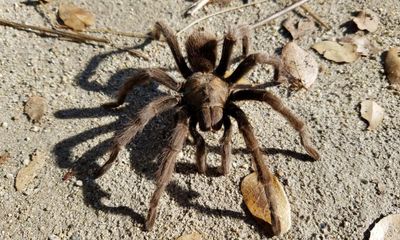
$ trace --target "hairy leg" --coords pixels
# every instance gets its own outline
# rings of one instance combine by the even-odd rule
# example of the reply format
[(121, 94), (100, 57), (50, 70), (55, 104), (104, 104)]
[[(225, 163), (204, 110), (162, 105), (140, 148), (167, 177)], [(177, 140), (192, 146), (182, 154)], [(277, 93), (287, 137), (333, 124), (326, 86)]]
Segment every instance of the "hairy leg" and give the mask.
[(263, 184), (266, 195), (266, 199), (268, 199), (270, 208), (272, 222), (271, 222), (273, 233), (281, 233), (281, 224), (278, 217), (276, 215), (279, 202), (276, 198), (277, 195), (274, 191), (272, 183), (273, 179), (273, 175), (266, 165), (264, 161), (263, 155), (253, 131), (253, 129), (246, 116), (244, 112), (240, 108), (233, 104), (231, 104), (227, 109), (230, 116), (234, 117), (238, 124), (239, 129), (243, 136), (247, 147), (252, 155), (256, 167), (256, 171), (260, 182)]
[(155, 100), (150, 103), (143, 109), (139, 112), (137, 117), (133, 119), (114, 137), (113, 142), (111, 149), (111, 153), (108, 160), (95, 174), (95, 178), (102, 176), (112, 165), (116, 159), (120, 150), (135, 137), (136, 134), (141, 131), (144, 127), (152, 118), (161, 113), (165, 111), (169, 110), (178, 105), (180, 99), (170, 96), (164, 96)]
[(220, 61), (218, 66), (215, 71), (218, 76), (223, 77), (225, 73), (229, 68), (232, 54), (234, 45), (236, 44), (238, 40), (242, 39), (243, 55), (247, 56), (249, 52), (251, 47), (250, 36), (251, 30), (248, 25), (243, 25), (233, 28), (232, 26), (226, 35), (225, 34), (222, 53)]
[(231, 152), (231, 148), (232, 128), (231, 122), (228, 115), (224, 118), (224, 133), (221, 139), (220, 140), (220, 144), (222, 144), (222, 161), (221, 168), (219, 169), (221, 174), (226, 175), (228, 174), (230, 169)]
[(144, 84), (152, 80), (156, 81), (159, 83), (164, 85), (172, 90), (179, 91), (182, 85), (182, 84), (178, 82), (166, 73), (160, 69), (156, 68), (151, 68), (147, 69), (141, 69), (132, 76), (128, 78), (121, 88), (119, 90), (117, 96), (117, 101), (108, 103), (101, 105), (105, 108), (114, 108), (119, 106), (123, 104), (127, 95), (132, 88), (138, 85)]
[(274, 110), (278, 112), (286, 118), (291, 125), (299, 134), (301, 139), (301, 143), (307, 152), (313, 159), (318, 160), (321, 158), (318, 152), (313, 146), (310, 139), (310, 134), (306, 124), (301, 118), (297, 116), (288, 108), (284, 105), (280, 98), (279, 98), (270, 92), (265, 90), (242, 90), (238, 91), (231, 95), (231, 101), (249, 100), (253, 100), (262, 101), (268, 103)]
[(190, 120), (189, 129), (192, 136), (196, 145), (196, 163), (199, 173), (205, 173), (207, 168), (206, 160), (207, 152), (206, 145), (204, 139), (201, 135), (197, 130), (196, 126), (198, 121), (194, 116)]
[(146, 230), (151, 230), (154, 225), (157, 211), (157, 206), (159, 202), (161, 196), (171, 179), (171, 177), (175, 167), (176, 157), (178, 153), (182, 150), (183, 146), (188, 134), (188, 126), (187, 121), (188, 117), (186, 111), (182, 110), (177, 113), (176, 126), (172, 134), (171, 139), (169, 144), (165, 150), (162, 156), (162, 162), (156, 174), (157, 180), (156, 185), (156, 189), (151, 198), (149, 210), (147, 218), (145, 225)]
[(268, 64), (274, 66), (275, 70), (275, 71), (279, 71), (280, 65), (280, 64), (279, 60), (269, 56), (263, 53), (254, 53), (256, 54), (251, 54), (246, 57), (239, 65), (236, 69), (226, 80), (230, 83), (235, 83), (240, 79), (258, 64)]
[(155, 26), (154, 37), (154, 38), (159, 39), (161, 33), (163, 34), (171, 50), (178, 67), (180, 71), (184, 78), (186, 78), (192, 74), (192, 70), (188, 67), (184, 59), (179, 46), (175, 32), (165, 23), (163, 22), (156, 22)]

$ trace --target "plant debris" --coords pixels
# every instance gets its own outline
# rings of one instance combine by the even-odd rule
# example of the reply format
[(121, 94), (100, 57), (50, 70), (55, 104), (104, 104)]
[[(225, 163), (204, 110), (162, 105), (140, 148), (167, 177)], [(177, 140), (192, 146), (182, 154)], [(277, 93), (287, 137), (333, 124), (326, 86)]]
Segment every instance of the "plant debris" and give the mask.
[(385, 217), (380, 220), (374, 227), (371, 231), (369, 240), (398, 240), (400, 235), (400, 214), (393, 214)]
[(289, 82), (290, 85), (296, 88), (303, 88), (309, 89), (313, 84), (317, 78), (319, 70), (318, 64), (313, 56), (309, 53), (301, 48), (294, 42), (290, 42), (285, 45), (282, 51), (282, 60), (283, 68), (280, 72), (278, 80), (280, 82)]
[(384, 116), (384, 109), (375, 102), (370, 100), (366, 100), (361, 103), (361, 116), (369, 122), (368, 130), (375, 130), (382, 121)]
[(356, 52), (360, 54), (362, 56), (367, 56), (371, 54), (372, 53), (376, 53), (377, 51), (377, 49), (373, 46), (372, 45), (368, 38), (367, 38), (364, 36), (354, 36), (352, 37), (346, 37), (341, 39), (340, 42), (345, 43), (351, 43), (356, 45)]
[(95, 21), (95, 15), (88, 11), (72, 4), (61, 4), (59, 8), (59, 12), (58, 13), (60, 18), (63, 22), (64, 24), (70, 28), (75, 31), (82, 31), (89, 26), (93, 25)]
[[(250, 211), (252, 215), (257, 218), (261, 219), (271, 225), (271, 215), (269, 203), (270, 201), (266, 198), (265, 191), (263, 185), (259, 182), (258, 178), (257, 173), (254, 172), (244, 178), (241, 184), (241, 191), (246, 205)], [(279, 181), (277, 177), (273, 176), (273, 192), (278, 194), (273, 198), (277, 199), (277, 212), (273, 213), (279, 218), (277, 220), (280, 224), (280, 230), (279, 235), (286, 233), (290, 229), (291, 225), (290, 206), (282, 185)]]
[(23, 191), (30, 182), (35, 178), (38, 173), (38, 172), (44, 165), (46, 157), (46, 155), (42, 152), (38, 150), (34, 150), (36, 151), (31, 155), (31, 161), (27, 166), (20, 169), (16, 177), (16, 179), (15, 186), (17, 191)]
[(201, 234), (195, 231), (189, 234), (183, 235), (180, 237), (175, 240), (201, 240), (203, 239)]
[(47, 110), (47, 106), (46, 99), (42, 97), (38, 96), (33, 96), (31, 97), (30, 97), (25, 105), (24, 109), (24, 113), (27, 114), (31, 121), (35, 122), (39, 122), (44, 115)]
[(316, 29), (315, 24), (313, 21), (307, 20), (300, 20), (296, 22), (295, 23), (295, 18), (291, 17), (284, 21), (283, 26), (291, 35), (293, 39), (298, 39), (312, 32)]
[(400, 51), (400, 48), (390, 48), (385, 59), (385, 71), (390, 83), (392, 87), (398, 90), (400, 90), (400, 59), (399, 55)]
[(366, 30), (370, 32), (374, 32), (377, 30), (379, 23), (379, 18), (377, 14), (372, 11), (367, 9), (368, 10), (362, 11), (361, 10), (358, 14), (353, 20), (356, 24), (359, 29), (362, 30)]
[(323, 41), (321, 42), (316, 43), (311, 47), (314, 49), (319, 53), (322, 54), (325, 58), (339, 63), (344, 63), (342, 62), (348, 63), (353, 62), (358, 59), (360, 55), (357, 51), (357, 45), (352, 43), (348, 43), (344, 42), (340, 43), (332, 41)]
[(6, 152), (0, 155), (0, 165), (4, 164), (6, 162), (10, 159), (11, 155), (10, 157), (10, 153)]

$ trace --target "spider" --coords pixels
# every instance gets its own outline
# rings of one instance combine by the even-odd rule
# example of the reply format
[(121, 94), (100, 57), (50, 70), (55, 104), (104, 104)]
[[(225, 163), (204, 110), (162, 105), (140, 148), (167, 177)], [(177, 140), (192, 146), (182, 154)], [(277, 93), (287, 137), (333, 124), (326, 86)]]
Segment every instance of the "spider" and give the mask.
[[(114, 108), (123, 104), (128, 93), (133, 87), (153, 80), (177, 92), (175, 96), (170, 95), (159, 97), (148, 104), (113, 138), (109, 159), (95, 174), (96, 178), (104, 174), (112, 165), (121, 149), (135, 137), (153, 117), (168, 110), (175, 109), (175, 126), (168, 144), (161, 155), (161, 164), (156, 173), (156, 189), (151, 199), (145, 227), (147, 231), (151, 230), (155, 222), (157, 207), (161, 196), (171, 179), (174, 169), (177, 155), (182, 149), (189, 134), (193, 137), (196, 147), (195, 158), (199, 173), (205, 173), (207, 168), (206, 159), (207, 151), (204, 139), (197, 129), (198, 124), (201, 131), (219, 131), (223, 126), (224, 132), (220, 141), (222, 145), (222, 163), (220, 167), (221, 174), (228, 174), (230, 167), (232, 130), (231, 117), (237, 121), (238, 127), (252, 156), (253, 165), (263, 186), (268, 199), (272, 199), (270, 204), (272, 215), (277, 204), (273, 199), (273, 190), (270, 186), (273, 176), (264, 161), (262, 152), (257, 141), (251, 125), (245, 114), (234, 102), (245, 100), (252, 100), (265, 102), (287, 119), (292, 126), (300, 135), (301, 143), (309, 155), (316, 160), (320, 158), (319, 153), (312, 145), (306, 124), (286, 107), (279, 98), (268, 91), (261, 89), (256, 89), (250, 86), (239, 89), (235, 88), (237, 81), (258, 64), (274, 64), (274, 60), (263, 53), (257, 53), (249, 54), (250, 41), (249, 36), (250, 28), (246, 26), (241, 26), (235, 29), (231, 28), (224, 37), (222, 55), (216, 67), (218, 41), (215, 35), (205, 31), (194, 31), (188, 38), (186, 42), (186, 49), (191, 69), (186, 63), (179, 46), (175, 32), (165, 22), (156, 22), (154, 34), (157, 39), (162, 33), (171, 50), (179, 70), (186, 82), (178, 82), (159, 68), (140, 69), (137, 73), (127, 79), (117, 94), (117, 101), (102, 105), (106, 108)], [(229, 69), (233, 47), (238, 41), (242, 41), (245, 58), (229, 77), (224, 77), (225, 72)], [(278, 221), (274, 216), (272, 221)]]

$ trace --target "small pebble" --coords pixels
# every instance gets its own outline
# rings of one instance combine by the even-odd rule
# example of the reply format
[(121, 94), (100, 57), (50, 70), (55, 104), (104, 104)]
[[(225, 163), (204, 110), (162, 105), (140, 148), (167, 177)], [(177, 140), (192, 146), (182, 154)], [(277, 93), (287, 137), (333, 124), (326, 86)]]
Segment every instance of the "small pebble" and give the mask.
[(60, 239), (57, 235), (53, 234), (51, 234), (50, 236), (49, 234), (48, 240), (60, 240)]
[(30, 130), (34, 132), (39, 132), (40, 128), (37, 126), (33, 126)]
[(30, 159), (29, 158), (25, 158), (22, 163), (24, 163), (22, 164), (26, 166), (30, 163)]
[(10, 179), (14, 178), (13, 174), (9, 173), (8, 172), (5, 176), (5, 178)]
[(30, 139), (31, 138), (27, 137), (23, 140), (28, 141), (30, 141)]
[(385, 189), (385, 185), (381, 182), (378, 182), (376, 188), (378, 194), (380, 195), (384, 193), (386, 188)]
[(77, 180), (75, 183), (75, 185), (80, 187), (83, 186), (83, 182), (81, 180)]
[(8, 123), (6, 122), (4, 122), (0, 125), (4, 128), (7, 128), (8, 127)]

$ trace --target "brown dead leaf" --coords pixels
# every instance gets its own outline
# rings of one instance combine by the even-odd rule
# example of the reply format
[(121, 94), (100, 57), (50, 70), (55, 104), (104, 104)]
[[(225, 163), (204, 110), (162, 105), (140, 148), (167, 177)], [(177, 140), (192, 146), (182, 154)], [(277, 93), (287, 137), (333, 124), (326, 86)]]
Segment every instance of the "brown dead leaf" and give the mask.
[(4, 164), (6, 162), (10, 159), (10, 154), (7, 152), (6, 152), (0, 155), (0, 165)]
[(367, 56), (373, 53), (377, 52), (377, 50), (370, 42), (365, 36), (355, 36), (351, 37), (346, 37), (341, 39), (340, 42), (345, 43), (351, 43), (356, 45), (356, 52), (360, 54), (362, 56)]
[(368, 10), (362, 11), (361, 10), (358, 14), (353, 20), (356, 24), (359, 29), (362, 30), (366, 30), (370, 32), (374, 32), (377, 30), (379, 23), (379, 18), (377, 14), (372, 11), (367, 9)]
[(315, 30), (315, 23), (309, 20), (301, 20), (297, 22), (295, 22), (294, 18), (291, 17), (284, 21), (283, 25), (286, 30), (290, 33), (293, 39), (297, 39)]
[(400, 235), (400, 214), (393, 214), (385, 217), (380, 220), (374, 227), (371, 231), (369, 240), (398, 240)]
[(370, 100), (366, 100), (361, 103), (361, 116), (369, 122), (369, 125), (368, 130), (375, 130), (382, 121), (384, 116), (384, 109), (375, 102)]
[(257, 173), (254, 172), (244, 178), (241, 184), (241, 191), (246, 205), (252, 214), (254, 216), (270, 224), (274, 228), (271, 222), (270, 201), (274, 201), (277, 206), (276, 211), (274, 214), (277, 218), (275, 221), (279, 222), (280, 226), (279, 232), (273, 232), (278, 235), (283, 234), (289, 230), (291, 226), (290, 206), (287, 198), (283, 188), (281, 184), (277, 178), (273, 175), (273, 180), (271, 192), (275, 195), (270, 197), (272, 199), (267, 199), (263, 185), (258, 181)]
[(59, 8), (59, 12), (58, 13), (60, 18), (63, 22), (65, 25), (69, 27), (75, 31), (82, 31), (87, 27), (93, 25), (95, 21), (95, 15), (88, 11), (72, 4), (61, 4)]
[(47, 106), (46, 99), (42, 97), (38, 96), (34, 96), (30, 97), (25, 105), (24, 110), (25, 114), (27, 114), (32, 121), (35, 122), (39, 122), (47, 110)]
[(195, 231), (190, 234), (187, 234), (180, 237), (175, 240), (201, 240), (203, 239), (201, 234)]
[(294, 42), (290, 42), (285, 45), (282, 51), (282, 67), (285, 72), (280, 75), (278, 81), (281, 82), (289, 82), (293, 86), (297, 88), (303, 88), (309, 89), (314, 82), (317, 78), (319, 70), (318, 64), (313, 56), (309, 53), (301, 48)]
[(400, 58), (399, 56), (400, 52), (400, 48), (390, 48), (385, 59), (385, 71), (391, 85), (393, 87), (398, 90), (400, 90)]
[(25, 189), (28, 184), (35, 178), (38, 173), (38, 172), (44, 165), (46, 159), (46, 155), (42, 152), (38, 150), (34, 150), (36, 151), (31, 155), (31, 161), (27, 166), (20, 169), (16, 177), (16, 179), (15, 186), (17, 191), (21, 191)]
[(314, 49), (319, 53), (323, 55), (325, 58), (333, 61), (341, 63), (344, 62), (348, 63), (353, 62), (358, 59), (360, 55), (357, 51), (357, 47), (355, 44), (351, 43), (340, 43), (332, 41), (324, 41), (316, 43), (311, 47)]

